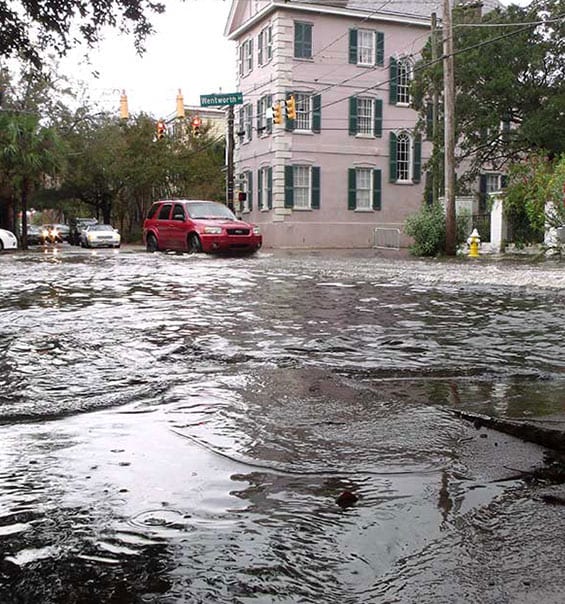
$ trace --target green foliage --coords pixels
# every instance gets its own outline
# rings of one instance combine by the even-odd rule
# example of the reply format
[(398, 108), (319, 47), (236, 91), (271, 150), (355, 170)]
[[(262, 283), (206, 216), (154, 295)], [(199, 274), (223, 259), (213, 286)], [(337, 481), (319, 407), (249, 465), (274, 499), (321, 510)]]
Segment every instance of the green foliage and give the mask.
[(412, 254), (418, 256), (436, 256), (440, 254), (445, 250), (446, 229), (446, 221), (444, 208), (440, 203), (433, 204), (424, 204), (418, 213), (408, 216), (405, 222), (404, 230), (407, 235), (413, 238), (414, 242), (409, 249)]
[[(533, 0), (526, 8), (513, 5), (488, 12), (481, 17), (474, 8), (459, 8), (453, 12), (456, 86), (456, 123), (459, 158), (470, 162), (469, 177), (475, 175), (488, 162), (498, 170), (533, 149), (545, 150), (549, 155), (557, 156), (565, 152), (565, 81), (562, 76), (565, 69), (565, 22), (562, 17), (565, 8), (563, 0)], [(416, 81), (413, 88), (417, 108), (424, 119), (426, 106), (434, 91), (441, 93), (443, 86), (441, 81), (442, 62), (432, 62), (431, 44), (424, 49), (422, 62), (416, 70)], [(481, 23), (486, 27), (460, 27), (462, 23)], [(545, 25), (536, 26), (531, 24), (545, 20)], [(509, 129), (501, 128), (501, 122), (509, 124)]]
[[(437, 256), (445, 253), (446, 241), (446, 217), (444, 207), (439, 203), (423, 204), (418, 212), (407, 217), (404, 227), (404, 232), (413, 239), (413, 244), (409, 247), (410, 253), (416, 256)], [(465, 211), (461, 211), (456, 218), (456, 238), (458, 244), (466, 240), (469, 234), (469, 229), (472, 219), (471, 215)]]

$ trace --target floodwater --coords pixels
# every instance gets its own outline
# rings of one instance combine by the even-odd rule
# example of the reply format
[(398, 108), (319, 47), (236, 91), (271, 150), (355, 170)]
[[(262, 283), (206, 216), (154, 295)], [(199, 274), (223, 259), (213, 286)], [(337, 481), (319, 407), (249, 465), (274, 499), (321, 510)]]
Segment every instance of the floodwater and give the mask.
[[(546, 505), (538, 496), (544, 486), (524, 479), (525, 473), (546, 463), (544, 449), (467, 423), (451, 412), (455, 409), (511, 417), (541, 416), (565, 411), (565, 265), (553, 262), (392, 259), (369, 253), (288, 253), (263, 251), (250, 259), (146, 253), (133, 249), (90, 251), (66, 246), (0, 255), (0, 603), (353, 603), (562, 602), (565, 591), (564, 507)], [(349, 505), (337, 503), (343, 493), (352, 495)]]

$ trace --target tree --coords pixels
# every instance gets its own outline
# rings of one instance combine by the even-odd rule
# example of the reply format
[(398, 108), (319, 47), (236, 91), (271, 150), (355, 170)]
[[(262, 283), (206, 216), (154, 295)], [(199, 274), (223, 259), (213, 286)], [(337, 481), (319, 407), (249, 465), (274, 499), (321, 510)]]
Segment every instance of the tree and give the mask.
[[(455, 46), (456, 114), (458, 149), (458, 160), (469, 164), (468, 177), (473, 178), (486, 163), (494, 169), (501, 169), (533, 149), (542, 150), (552, 157), (565, 152), (565, 37), (565, 0), (535, 0), (527, 7), (512, 6), (490, 12), (480, 17), (474, 8), (458, 8), (453, 13)], [(441, 62), (433, 63), (431, 47), (428, 43), (417, 73), (414, 89), (416, 104), (423, 116), (427, 102), (441, 77)]]
[(27, 216), (29, 196), (40, 183), (49, 177), (54, 177), (60, 165), (61, 157), (57, 133), (53, 129), (40, 127), (38, 115), (31, 113), (22, 113), (3, 118), (2, 123), (3, 139), (0, 145), (0, 167), (5, 176), (5, 181), (13, 192), (14, 196), (19, 199), (21, 212), (22, 245), (23, 249), (27, 249)]
[[(63, 57), (82, 37), (90, 47), (98, 41), (102, 30), (107, 27), (117, 27), (121, 32), (128, 33), (133, 31), (135, 43), (138, 52), (143, 52), (143, 40), (154, 31), (146, 13), (162, 13), (165, 9), (164, 4), (147, 0), (98, 0), (94, 2), (85, 2), (81, 0), (45, 0), (41, 3), (24, 0), (0, 0), (0, 56), (17, 56), (39, 67), (43, 61), (40, 53), (46, 49)], [(77, 37), (75, 27), (79, 33)]]

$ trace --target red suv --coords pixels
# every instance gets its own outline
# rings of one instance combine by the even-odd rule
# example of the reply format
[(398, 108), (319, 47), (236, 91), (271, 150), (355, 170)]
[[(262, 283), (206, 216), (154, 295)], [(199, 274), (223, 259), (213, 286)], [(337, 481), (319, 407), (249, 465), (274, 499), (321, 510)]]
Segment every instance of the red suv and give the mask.
[(143, 229), (143, 237), (147, 251), (171, 250), (193, 253), (204, 252), (208, 253), (235, 252), (251, 253), (256, 251), (263, 245), (259, 227), (237, 219), (231, 210), (224, 205), (213, 201), (179, 199), (157, 201), (153, 203), (144, 222)]

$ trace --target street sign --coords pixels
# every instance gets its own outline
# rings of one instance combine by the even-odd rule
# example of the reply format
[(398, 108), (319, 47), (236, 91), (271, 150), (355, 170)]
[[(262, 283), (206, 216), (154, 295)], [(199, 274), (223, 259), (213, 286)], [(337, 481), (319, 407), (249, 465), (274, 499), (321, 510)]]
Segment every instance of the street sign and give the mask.
[(200, 95), (200, 105), (204, 107), (209, 106), (217, 106), (230, 105), (243, 104), (243, 96), (241, 92), (236, 92), (232, 93), (221, 93), (205, 95)]

